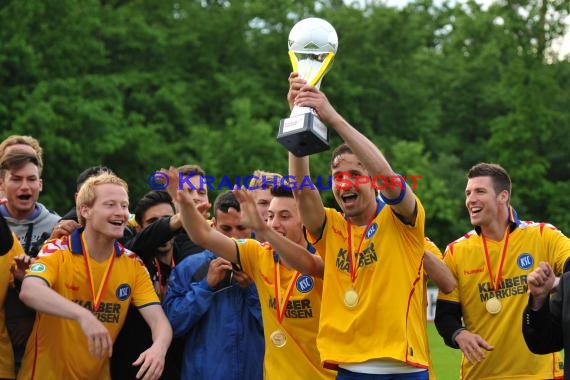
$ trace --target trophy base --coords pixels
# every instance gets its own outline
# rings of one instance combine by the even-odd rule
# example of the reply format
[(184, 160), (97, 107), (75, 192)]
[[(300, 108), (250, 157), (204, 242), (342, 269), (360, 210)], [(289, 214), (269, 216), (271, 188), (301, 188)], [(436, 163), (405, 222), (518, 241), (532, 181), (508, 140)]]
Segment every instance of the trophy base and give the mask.
[(328, 129), (318, 118), (314, 113), (310, 112), (294, 116), (281, 120), (279, 130), (277, 137), (277, 141), (285, 147), (289, 151), (296, 156), (301, 157), (325, 151), (329, 149), (328, 136)]

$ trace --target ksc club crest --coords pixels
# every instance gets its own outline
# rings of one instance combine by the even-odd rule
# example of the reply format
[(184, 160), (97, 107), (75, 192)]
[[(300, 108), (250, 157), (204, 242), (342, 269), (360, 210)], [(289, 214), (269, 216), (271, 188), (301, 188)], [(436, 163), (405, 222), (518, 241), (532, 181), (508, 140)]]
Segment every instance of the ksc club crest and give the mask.
[(369, 239), (375, 234), (378, 229), (378, 225), (375, 221), (373, 224), (371, 224), (367, 231), (365, 235), (366, 239)]
[(517, 260), (517, 264), (521, 269), (526, 270), (532, 268), (534, 261), (533, 256), (529, 253), (523, 253), (518, 256)]
[(307, 275), (303, 275), (298, 278), (296, 283), (296, 287), (299, 292), (306, 293), (310, 292), (313, 289), (314, 285), (314, 281), (312, 277)]
[(116, 295), (117, 297), (120, 301), (124, 301), (129, 298), (129, 297), (131, 293), (131, 289), (129, 285), (127, 284), (122, 284), (120, 285), (119, 285), (116, 291)]

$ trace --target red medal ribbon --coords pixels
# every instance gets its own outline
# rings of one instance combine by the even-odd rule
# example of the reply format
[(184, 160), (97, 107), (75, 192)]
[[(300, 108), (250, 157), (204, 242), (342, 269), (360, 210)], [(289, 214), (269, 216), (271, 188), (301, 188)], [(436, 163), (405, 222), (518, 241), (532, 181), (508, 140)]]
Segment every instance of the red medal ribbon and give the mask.
[(350, 272), (351, 280), (353, 284), (357, 276), (356, 273), (358, 268), (356, 264), (361, 247), (369, 228), (376, 217), (378, 213), (375, 213), (368, 222), (360, 240), (358, 247), (355, 253), (353, 259), (352, 242), (352, 224), (348, 218), (347, 223), (348, 247), (348, 256)]
[(496, 278), (497, 279), (493, 279), (491, 263), (489, 256), (488, 249), (485, 237), (482, 231), (481, 234), (483, 243), (485, 258), (487, 269), (492, 287), (494, 291), (498, 290), (500, 282), (502, 279), (502, 274), (503, 266), (507, 250), (510, 233), (510, 226), (507, 226), (505, 241), (503, 245), (499, 268)]
[(91, 297), (93, 302), (93, 307), (92, 311), (96, 313), (98, 309), (101, 302), (102, 296), (107, 285), (111, 272), (115, 257), (114, 249), (104, 274), (98, 290), (96, 296), (93, 282), (93, 278), (89, 262), (89, 256), (90, 256), (88, 248), (82, 233), (81, 237), (81, 241), (83, 254), (88, 280), (89, 280)]
[[(162, 298), (164, 295), (165, 289), (163, 289), (162, 280), (162, 276), (160, 268), (160, 264), (158, 258), (154, 257), (154, 264), (157, 271), (157, 275), (159, 290), (160, 294), (158, 295)], [(171, 258), (171, 268), (174, 268), (175, 264), (173, 258)]]
[(275, 262), (274, 269), (274, 290), (275, 294), (277, 315), (279, 324), (283, 321), (286, 308), (286, 305), (292, 294), (293, 286), (297, 280), (300, 275), (300, 271), (295, 271), (295, 274), (292, 279), (289, 283), (286, 290), (286, 296), (280, 300), (280, 264), (278, 254), (274, 253)]

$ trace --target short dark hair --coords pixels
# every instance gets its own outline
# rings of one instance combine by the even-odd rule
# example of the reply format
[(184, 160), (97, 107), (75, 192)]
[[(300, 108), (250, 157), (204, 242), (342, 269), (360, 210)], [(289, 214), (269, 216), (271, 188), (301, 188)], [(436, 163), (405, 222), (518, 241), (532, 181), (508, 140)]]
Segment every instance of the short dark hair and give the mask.
[(343, 155), (344, 154), (354, 154), (351, 148), (345, 143), (344, 143), (335, 148), (335, 149), (332, 154), (330, 162), (330, 167), (332, 170), (334, 163), (335, 159), (339, 156)]
[(193, 164), (189, 164), (187, 165), (183, 165), (178, 167), (177, 170), (178, 172), (183, 174), (185, 175), (196, 174), (202, 177), (206, 175), (205, 171), (199, 165)]
[(104, 173), (115, 174), (111, 169), (105, 166), (99, 165), (97, 166), (93, 166), (86, 169), (82, 172), (79, 175), (76, 180), (76, 186), (78, 192), (80, 188), (83, 183), (89, 178)]
[(135, 220), (139, 226), (142, 226), (143, 218), (144, 213), (150, 208), (156, 205), (165, 203), (170, 205), (174, 213), (175, 212), (175, 208), (171, 198), (167, 192), (163, 191), (156, 190), (152, 190), (144, 195), (137, 203), (134, 212), (135, 216)]
[(271, 195), (274, 197), (289, 198), (293, 198), (293, 192), (291, 187), (279, 186), (277, 187), (273, 187), (271, 190)]
[(506, 170), (501, 166), (497, 164), (491, 163), (486, 163), (482, 162), (475, 165), (470, 169), (467, 175), (468, 179), (479, 177), (491, 177), (491, 178), (496, 195), (505, 190), (509, 192), (509, 198), (510, 198), (512, 187), (512, 183), (510, 178)]
[(218, 210), (227, 213), (230, 208), (234, 208), (239, 212), (241, 208), (239, 202), (231, 190), (227, 190), (217, 196), (214, 202), (214, 214), (215, 216)]
[(40, 161), (37, 155), (18, 149), (14, 149), (0, 158), (0, 178), (4, 178), (7, 171), (23, 168), (26, 164), (31, 163), (38, 167), (38, 172), (41, 177), (42, 168), (40, 164)]

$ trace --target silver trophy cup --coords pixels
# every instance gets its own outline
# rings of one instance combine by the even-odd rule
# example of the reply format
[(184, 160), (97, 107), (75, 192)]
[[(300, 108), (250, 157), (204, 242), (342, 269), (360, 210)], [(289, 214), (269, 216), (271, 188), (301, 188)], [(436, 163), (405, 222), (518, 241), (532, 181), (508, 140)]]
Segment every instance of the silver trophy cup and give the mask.
[[(323, 77), (330, 68), (338, 48), (338, 38), (335, 30), (329, 22), (319, 18), (308, 18), (300, 21), (293, 27), (289, 35), (289, 55), (293, 71), (298, 72), (300, 77), (306, 80), (308, 84), (319, 88)], [(277, 139), (290, 152), (299, 157), (315, 154), (329, 149), (328, 128), (321, 122), (312, 108), (294, 106), (290, 117), (281, 120)]]

